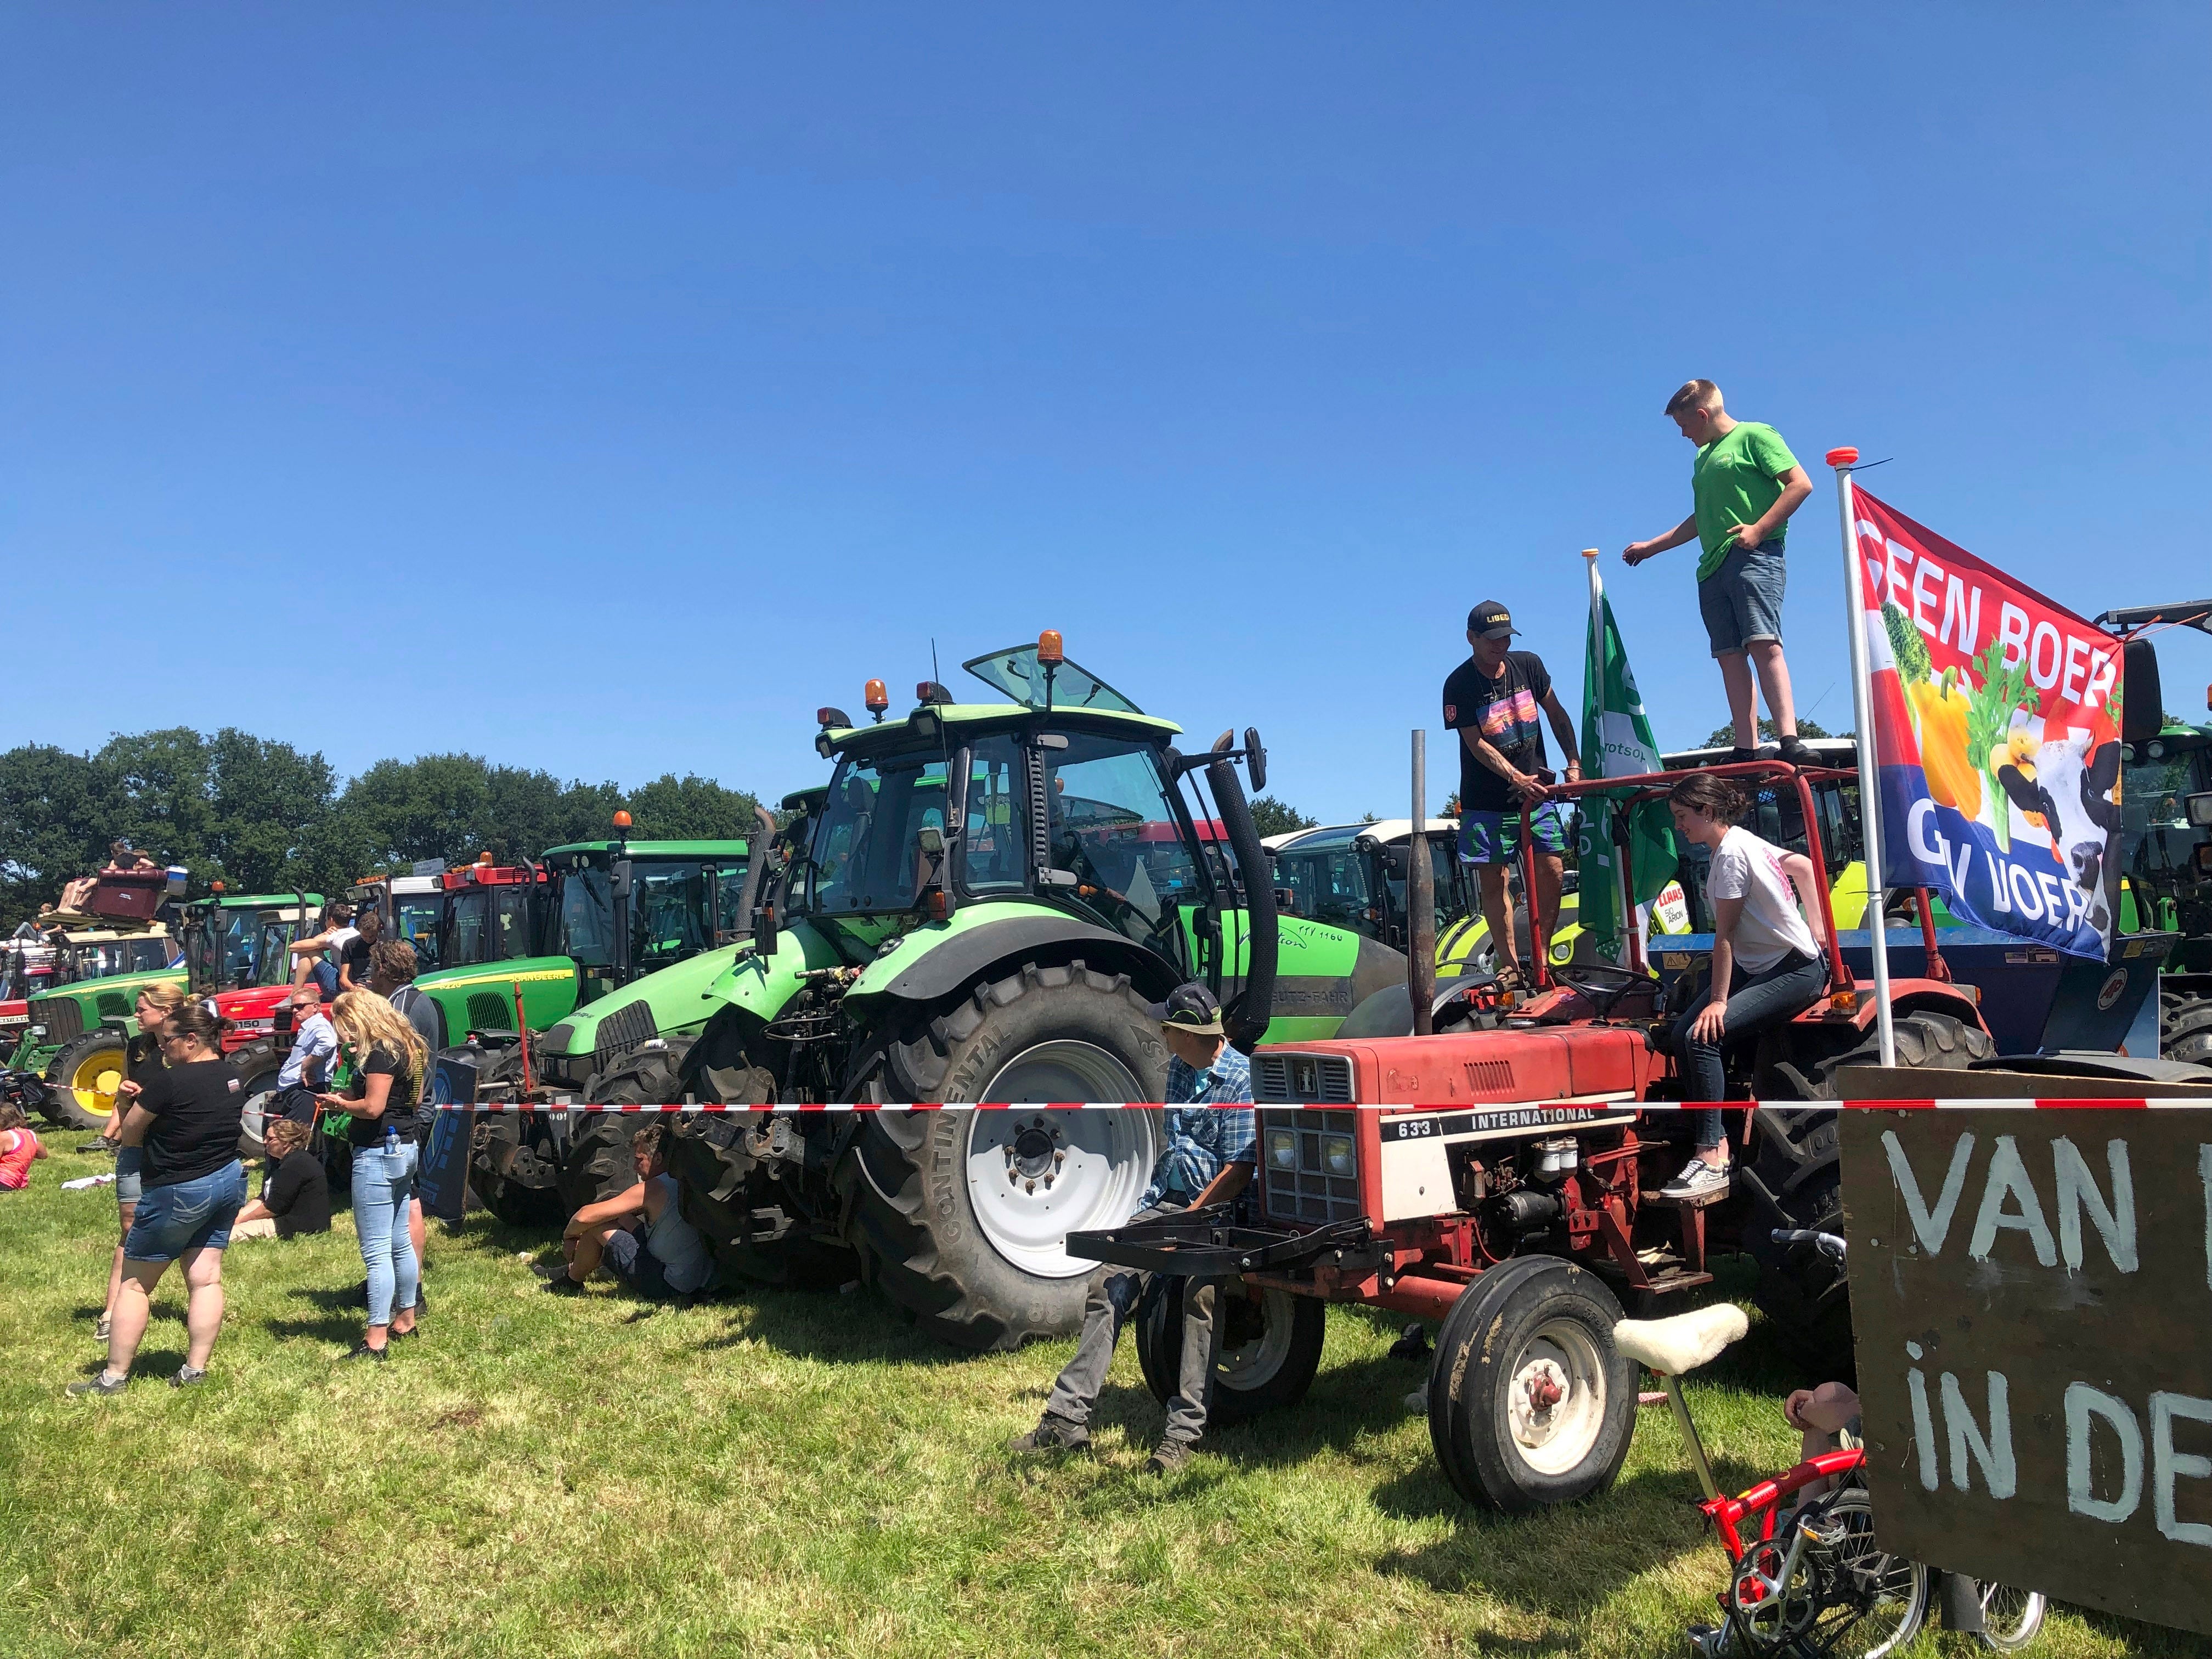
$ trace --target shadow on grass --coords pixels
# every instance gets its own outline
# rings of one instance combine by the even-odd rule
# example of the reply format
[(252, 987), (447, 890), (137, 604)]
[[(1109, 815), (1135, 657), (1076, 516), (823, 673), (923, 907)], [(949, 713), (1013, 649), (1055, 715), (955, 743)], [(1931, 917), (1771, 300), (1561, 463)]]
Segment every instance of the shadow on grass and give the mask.
[(360, 1339), (364, 1327), (363, 1316), (357, 1311), (349, 1314), (331, 1313), (317, 1318), (270, 1319), (262, 1326), (270, 1337), (276, 1341), (303, 1340), (349, 1344)]
[(934, 1367), (961, 1364), (984, 1356), (950, 1346), (921, 1333), (909, 1315), (866, 1287), (848, 1291), (795, 1290), (739, 1280), (740, 1293), (729, 1307), (749, 1309), (750, 1316), (719, 1336), (696, 1344), (697, 1352), (707, 1352), (760, 1341), (795, 1358), (832, 1363), (869, 1362)]

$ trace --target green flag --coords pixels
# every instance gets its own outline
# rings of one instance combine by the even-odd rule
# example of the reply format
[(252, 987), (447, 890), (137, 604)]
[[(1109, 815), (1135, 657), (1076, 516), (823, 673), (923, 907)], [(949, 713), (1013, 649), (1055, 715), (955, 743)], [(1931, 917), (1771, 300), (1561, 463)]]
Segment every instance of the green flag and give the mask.
[[(1658, 772), (1662, 763), (1607, 600), (1598, 589), (1590, 618), (1585, 667), (1581, 746), (1587, 776), (1620, 777)], [(1607, 956), (1619, 957), (1623, 926), (1633, 926), (1619, 915), (1620, 888), (1611, 805), (1601, 798), (1585, 799), (1578, 848), (1580, 924), (1595, 945)], [(1635, 809), (1629, 826), (1629, 851), (1636, 905), (1649, 904), (1674, 877), (1678, 858), (1670, 813), (1663, 801), (1650, 801)]]

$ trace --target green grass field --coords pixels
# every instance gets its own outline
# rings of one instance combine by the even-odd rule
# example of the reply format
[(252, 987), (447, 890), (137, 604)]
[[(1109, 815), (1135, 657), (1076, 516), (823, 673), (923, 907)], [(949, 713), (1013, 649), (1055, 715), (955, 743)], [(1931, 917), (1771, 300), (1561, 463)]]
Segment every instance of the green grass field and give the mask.
[[(1387, 1358), (1392, 1322), (1336, 1310), (1320, 1380), (1300, 1409), (1213, 1437), (1191, 1470), (1164, 1484), (1138, 1472), (1160, 1420), (1126, 1341), (1106, 1396), (1096, 1459), (1023, 1468), (1000, 1449), (1034, 1419), (1068, 1344), (976, 1358), (917, 1339), (872, 1297), (769, 1292), (686, 1310), (654, 1310), (602, 1289), (577, 1302), (544, 1297), (526, 1263), (548, 1241), (479, 1218), (432, 1241), (427, 1334), (381, 1369), (332, 1363), (357, 1334), (360, 1263), (346, 1217), (326, 1239), (237, 1245), (226, 1267), (230, 1307), (207, 1385), (179, 1394), (161, 1380), (182, 1361), (182, 1286), (165, 1281), (133, 1387), (119, 1400), (67, 1401), (62, 1385), (97, 1368), (92, 1334), (113, 1235), (111, 1189), (61, 1194), (58, 1181), (107, 1166), (54, 1132), (29, 1193), (1, 1194), (0, 1650), (12, 1656), (394, 1655), (604, 1656), (781, 1655), (1681, 1655), (1683, 1626), (1709, 1611), (1724, 1559), (1705, 1538), (1667, 1413), (1645, 1411), (1620, 1485), (1581, 1507), (1510, 1522), (1470, 1514), (1434, 1469), (1425, 1422), (1401, 1405), (1421, 1368)], [(1755, 1334), (1692, 1398), (1724, 1480), (1744, 1483), (1795, 1458)], [(2201, 1654), (2198, 1638), (2059, 1610), (2034, 1652), (2058, 1656)], [(1978, 1652), (1960, 1637), (1936, 1635), (1918, 1653)]]

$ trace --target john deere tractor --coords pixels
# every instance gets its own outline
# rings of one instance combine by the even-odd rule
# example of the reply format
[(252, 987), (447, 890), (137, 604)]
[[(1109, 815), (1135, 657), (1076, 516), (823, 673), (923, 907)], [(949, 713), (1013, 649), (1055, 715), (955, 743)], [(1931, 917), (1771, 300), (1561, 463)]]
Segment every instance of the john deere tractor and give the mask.
[(1179, 732), (1070, 660), (1049, 631), (1036, 644), (995, 652), (966, 664), (997, 696), (964, 705), (930, 681), (905, 719), (889, 721), (880, 681), (867, 687), (872, 725), (824, 708), (816, 747), (836, 769), (801, 849), (763, 894), (752, 939), (708, 988), (714, 1010), (695, 1041), (670, 1037), (635, 1051), (592, 1088), (594, 1099), (701, 1100), (797, 1106), (828, 1102), (1036, 1103), (1013, 1110), (709, 1115), (678, 1121), (672, 1157), (686, 1210), (736, 1267), (772, 1279), (864, 1277), (943, 1340), (970, 1348), (1006, 1347), (1074, 1327), (1090, 1265), (1065, 1253), (1065, 1234), (1127, 1218), (1162, 1146), (1152, 1110), (1081, 1111), (1057, 1103), (1161, 1101), (1170, 1060), (1146, 1006), (1192, 978), (1217, 989), (1236, 1045), (1332, 1033), (1363, 998), (1404, 981), (1404, 957), (1346, 928), (1276, 915), (1270, 869), (1231, 763), (1263, 787), (1266, 762), (1255, 731), (1189, 757), (1175, 747)]
[[(158, 919), (137, 929), (91, 929), (62, 933), (63, 971), (70, 975), (28, 1000), (26, 1033), (7, 1066), (23, 1099), (65, 1127), (97, 1130), (112, 1114), (126, 1039), (136, 1032), (135, 1007), (138, 991), (152, 984), (188, 982), (183, 940)], [(241, 918), (236, 930), (225, 932), (228, 969), (249, 975), (262, 939), (261, 913), (297, 904), (298, 895), (232, 895), (218, 892), (190, 911)]]

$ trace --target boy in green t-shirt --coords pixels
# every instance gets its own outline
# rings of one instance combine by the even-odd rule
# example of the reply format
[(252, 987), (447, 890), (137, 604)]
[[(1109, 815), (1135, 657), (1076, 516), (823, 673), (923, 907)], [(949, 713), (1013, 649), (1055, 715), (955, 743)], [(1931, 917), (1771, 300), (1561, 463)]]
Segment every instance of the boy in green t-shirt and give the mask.
[(1754, 759), (1759, 745), (1753, 672), (1775, 723), (1782, 758), (1796, 764), (1810, 764), (1814, 754), (1797, 735), (1790, 683), (1783, 650), (1780, 618), (1785, 578), (1784, 542), (1789, 518), (1811, 494), (1811, 481), (1774, 428), (1761, 422), (1735, 421), (1726, 413), (1719, 389), (1711, 380), (1693, 380), (1679, 388), (1664, 410), (1698, 450), (1692, 470), (1693, 512), (1670, 532), (1650, 540), (1631, 543), (1622, 556), (1629, 566), (1694, 539), (1702, 546), (1697, 569), (1700, 608), (1714, 655), (1721, 665), (1735, 730), (1734, 760)]

